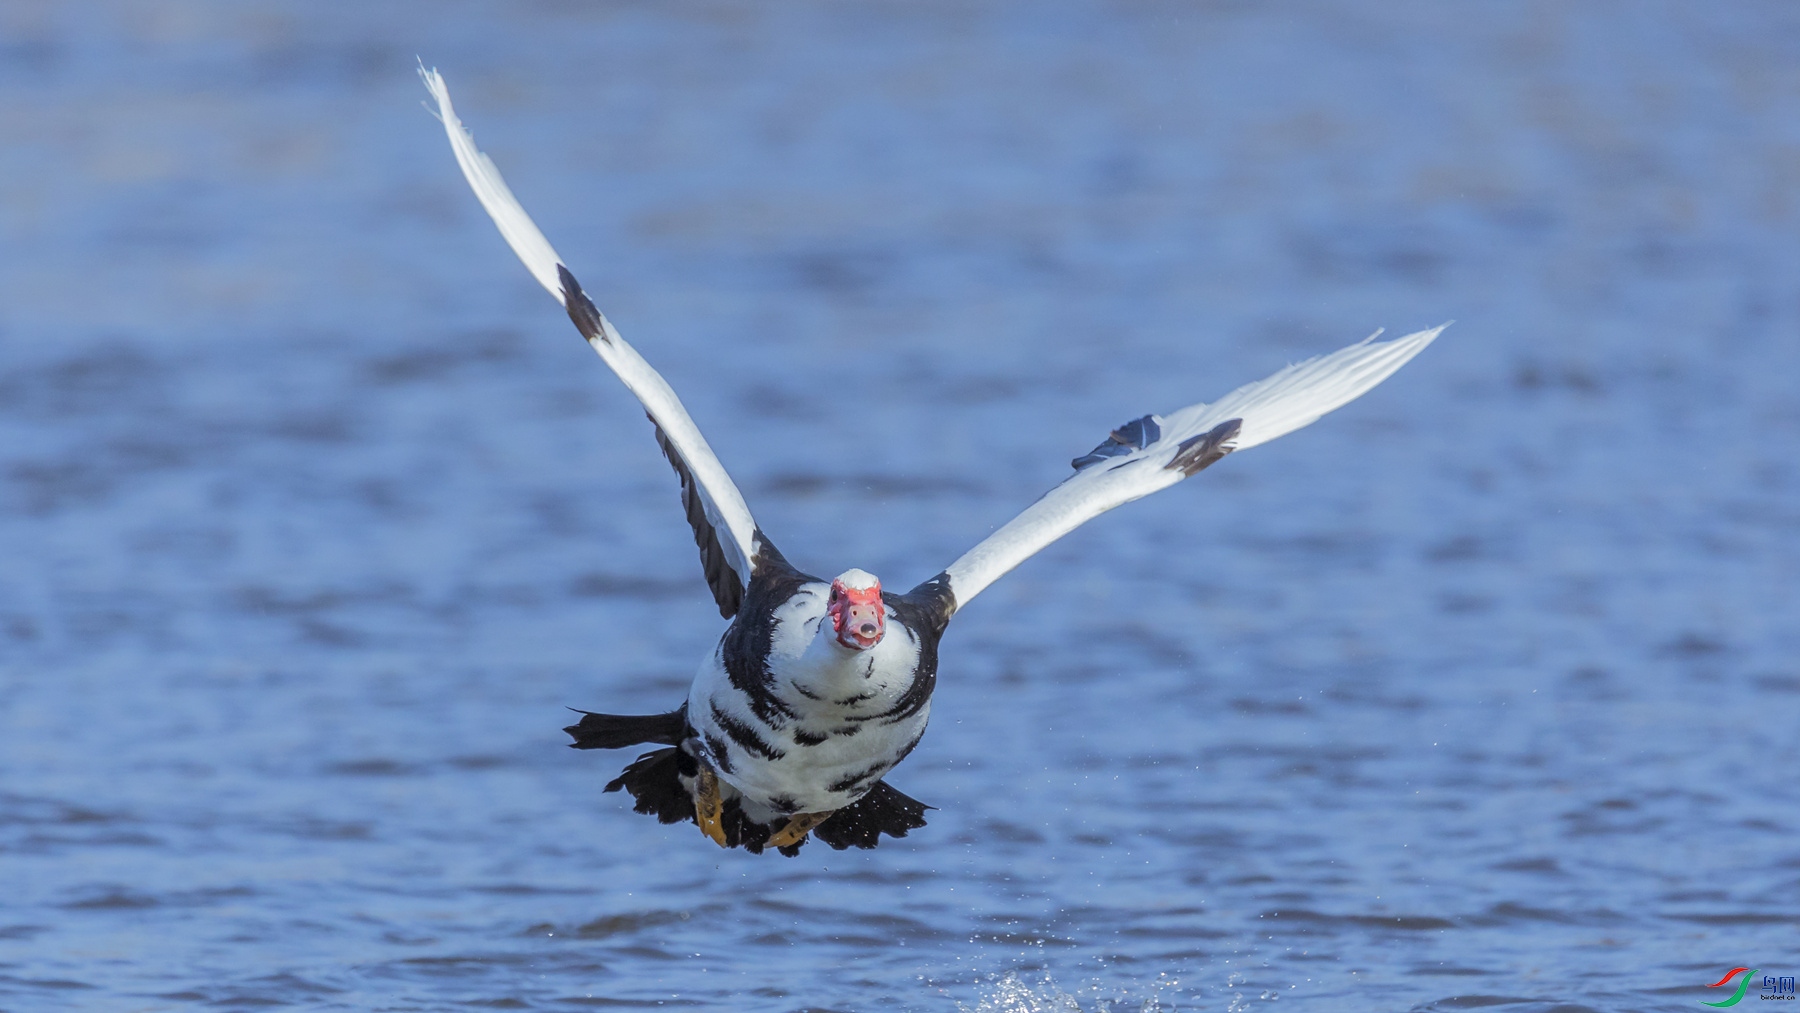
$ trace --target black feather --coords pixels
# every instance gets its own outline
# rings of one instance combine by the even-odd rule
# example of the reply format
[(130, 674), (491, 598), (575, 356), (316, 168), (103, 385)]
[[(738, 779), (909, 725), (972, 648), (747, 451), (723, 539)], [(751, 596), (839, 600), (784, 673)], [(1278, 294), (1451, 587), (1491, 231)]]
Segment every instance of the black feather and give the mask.
[(841, 850), (851, 847), (870, 849), (876, 847), (882, 833), (896, 838), (905, 837), (910, 830), (925, 826), (924, 812), (933, 808), (907, 796), (879, 780), (864, 797), (855, 803), (838, 811), (812, 831), (813, 835), (834, 849)]
[(661, 823), (670, 824), (694, 819), (695, 812), (692, 798), (679, 781), (683, 759), (692, 760), (676, 748), (670, 747), (644, 754), (624, 769), (620, 776), (607, 784), (604, 790), (608, 792), (627, 790), (635, 799), (634, 812), (656, 816)]
[(1225, 445), (1237, 436), (1241, 429), (1242, 419), (1232, 419), (1221, 423), (1205, 433), (1179, 443), (1176, 455), (1164, 468), (1171, 470), (1180, 470), (1184, 476), (1190, 477), (1224, 457), (1237, 448)]
[(686, 704), (680, 708), (666, 714), (635, 716), (603, 714), (576, 710), (584, 716), (575, 724), (563, 729), (576, 740), (569, 745), (577, 749), (617, 748), (648, 743), (675, 745), (680, 742), (686, 728)]
[(706, 515), (699, 488), (686, 463), (655, 419), (651, 417), (657, 442), (680, 480), (682, 505), (699, 550), (705, 578), (723, 618), (731, 618), (739, 612), (745, 589), (744, 579), (729, 563), (718, 533)]
[(570, 318), (584, 338), (590, 341), (608, 342), (601, 316), (597, 308), (568, 269), (559, 262), (557, 266), (560, 285), (563, 293), (565, 308)]
[(744, 694), (755, 717), (765, 726), (778, 730), (799, 715), (774, 692), (775, 675), (769, 670), (768, 661), (778, 623), (771, 618), (774, 611), (794, 596), (802, 586), (820, 581), (796, 569), (758, 532), (756, 567), (741, 606), (742, 616), (728, 628), (720, 643), (721, 659), (733, 688)]

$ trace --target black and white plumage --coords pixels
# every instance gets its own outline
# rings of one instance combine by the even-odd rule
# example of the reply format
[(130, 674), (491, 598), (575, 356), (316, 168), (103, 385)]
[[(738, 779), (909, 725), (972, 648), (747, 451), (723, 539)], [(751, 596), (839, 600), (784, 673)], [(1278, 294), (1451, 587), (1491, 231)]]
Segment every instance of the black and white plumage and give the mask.
[(629, 790), (638, 810), (670, 823), (693, 819), (719, 845), (796, 852), (810, 833), (834, 847), (874, 847), (881, 835), (900, 836), (924, 824), (924, 806), (887, 785), (884, 778), (919, 743), (929, 716), (940, 638), (955, 612), (1019, 563), (1094, 516), (1179, 482), (1222, 458), (1304, 427), (1376, 386), (1437, 338), (1442, 326), (1383, 343), (1369, 339), (1239, 388), (1215, 402), (1131, 420), (1074, 463), (1073, 474), (942, 571), (902, 595), (883, 590), (873, 576), (855, 568), (827, 581), (794, 568), (760, 530), (742, 496), (671, 389), (599, 312), (457, 118), (441, 75), (420, 68), (463, 174), (515, 253), (564, 308), (587, 342), (640, 400), (655, 429), (656, 440), (680, 478), (682, 500), (715, 601), (730, 625), (702, 664), (683, 706), (666, 714), (637, 717), (587, 713), (568, 730), (578, 748), (664, 747), (639, 756), (606, 790)]

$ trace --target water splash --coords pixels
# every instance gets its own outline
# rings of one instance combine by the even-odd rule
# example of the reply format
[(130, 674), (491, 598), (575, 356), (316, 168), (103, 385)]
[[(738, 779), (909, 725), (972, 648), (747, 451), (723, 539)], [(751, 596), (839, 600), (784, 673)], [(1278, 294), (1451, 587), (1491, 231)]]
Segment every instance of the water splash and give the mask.
[[(1166, 975), (1160, 976), (1152, 986), (1153, 995), (1140, 999), (1122, 995), (1107, 997), (1093, 994), (1084, 998), (1061, 988), (1047, 975), (1035, 984), (1025, 981), (1015, 972), (1008, 972), (991, 981), (985, 993), (974, 1006), (958, 1003), (960, 1013), (1174, 1013), (1176, 1007), (1163, 1001), (1162, 992), (1179, 985), (1179, 981)], [(1098, 992), (1101, 986), (1092, 986), (1089, 991)]]

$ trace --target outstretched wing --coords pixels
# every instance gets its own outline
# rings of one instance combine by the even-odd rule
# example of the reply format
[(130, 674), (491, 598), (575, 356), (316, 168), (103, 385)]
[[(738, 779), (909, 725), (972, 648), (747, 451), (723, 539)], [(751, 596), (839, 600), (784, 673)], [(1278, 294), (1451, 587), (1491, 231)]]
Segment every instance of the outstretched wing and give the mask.
[(437, 111), (464, 176), (508, 243), (532, 274), (563, 306), (585, 339), (642, 404), (655, 427), (657, 441), (681, 480), (683, 505), (695, 535), (707, 580), (723, 617), (735, 616), (765, 542), (742, 496), (669, 385), (615, 330), (583, 291), (566, 266), (511, 193), (491, 160), (480, 151), (455, 115), (444, 79), (435, 71), (420, 67), (420, 74), (437, 103)]
[(926, 585), (937, 595), (951, 594), (950, 608), (960, 608), (995, 580), (1060, 537), (1099, 514), (1182, 481), (1230, 453), (1264, 443), (1305, 426), (1372, 389), (1426, 347), (1443, 330), (1442, 326), (1386, 342), (1375, 342), (1376, 335), (1356, 345), (1288, 367), (1263, 380), (1241, 387), (1212, 404), (1198, 404), (1164, 416), (1147, 415), (1121, 426), (1091, 452), (1072, 461), (1076, 472), (963, 556)]

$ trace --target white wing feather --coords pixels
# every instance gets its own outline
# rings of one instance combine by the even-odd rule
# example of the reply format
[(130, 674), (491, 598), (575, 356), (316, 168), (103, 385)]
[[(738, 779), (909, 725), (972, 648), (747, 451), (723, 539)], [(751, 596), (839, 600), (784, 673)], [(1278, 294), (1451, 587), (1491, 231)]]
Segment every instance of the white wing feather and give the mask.
[[(590, 345), (633, 393), (685, 463), (696, 484), (706, 516), (716, 532), (725, 533), (718, 541), (741, 582), (749, 579), (755, 554), (756, 523), (743, 497), (668, 383), (599, 315), (604, 337), (588, 339)], [(437, 111), (464, 176), (509, 245), (539, 282), (567, 308), (559, 268), (566, 271), (562, 260), (514, 197), (490, 158), (477, 149), (472, 138), (455, 114), (445, 81), (435, 69), (420, 67), (421, 77), (437, 103)]]
[(1182, 481), (1190, 473), (1172, 466), (1183, 442), (1193, 440), (1234, 419), (1242, 421), (1236, 435), (1225, 442), (1222, 449), (1236, 451), (1259, 445), (1306, 426), (1372, 389), (1430, 344), (1447, 324), (1386, 342), (1366, 341), (1286, 368), (1265, 379), (1238, 388), (1212, 404), (1197, 404), (1162, 417), (1150, 416), (1161, 433), (1145, 446), (1083, 467), (950, 566), (946, 571), (957, 609), (1024, 560), (1094, 516)]

